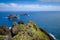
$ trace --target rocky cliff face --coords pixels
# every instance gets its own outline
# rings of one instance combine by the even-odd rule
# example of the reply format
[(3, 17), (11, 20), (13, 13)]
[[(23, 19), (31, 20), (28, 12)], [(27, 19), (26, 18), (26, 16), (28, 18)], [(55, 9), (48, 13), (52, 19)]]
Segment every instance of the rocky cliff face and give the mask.
[(26, 24), (22, 23), (24, 22), (19, 23), (21, 22), (17, 23), (15, 21), (10, 31), (8, 28), (9, 27), (7, 27), (3, 26), (5, 27), (0, 26), (0, 40), (54, 40), (48, 33), (43, 30), (44, 29), (38, 28), (38, 27), (34, 22), (30, 21)]

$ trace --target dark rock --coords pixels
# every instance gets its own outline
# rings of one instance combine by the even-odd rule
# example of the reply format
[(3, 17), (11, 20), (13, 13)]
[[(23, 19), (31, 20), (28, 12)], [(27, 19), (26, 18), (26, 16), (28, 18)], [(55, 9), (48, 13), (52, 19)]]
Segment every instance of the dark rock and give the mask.
[(16, 35), (18, 33), (18, 29), (16, 28), (18, 28), (18, 24), (15, 22), (14, 21), (12, 28), (11, 29), (11, 33), (12, 37)]
[(10, 14), (8, 17), (8, 19), (17, 19), (17, 16), (14, 14)]
[(10, 33), (9, 30), (9, 28), (5, 26), (0, 26), (0, 35), (6, 35)]
[(4, 26), (0, 26), (0, 40), (10, 40), (11, 38), (11, 32), (10, 32), (8, 27)]
[(18, 24), (24, 24), (24, 22), (23, 21), (19, 21)]

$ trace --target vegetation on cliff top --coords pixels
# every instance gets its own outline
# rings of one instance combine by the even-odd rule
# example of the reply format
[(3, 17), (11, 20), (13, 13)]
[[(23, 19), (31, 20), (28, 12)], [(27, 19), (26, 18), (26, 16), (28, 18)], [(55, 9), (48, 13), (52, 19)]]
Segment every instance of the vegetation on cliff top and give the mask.
[(14, 40), (50, 40), (49, 36), (47, 35), (42, 31), (38, 28), (36, 24), (30, 21), (26, 24), (20, 24), (14, 23), (12, 30), (12, 33), (16, 35), (11, 39)]
[(2, 40), (6, 39), (4, 40), (53, 40), (53, 38), (43, 30), (40, 28), (38, 28), (38, 27), (34, 22), (30, 21), (26, 24), (25, 25), (22, 21), (17, 23), (15, 21), (11, 29), (12, 30), (7, 29), (9, 28), (4, 26), (3, 28), (1, 25), (0, 30), (0, 36), (1, 34), (0, 39), (3, 38), (5, 38)]

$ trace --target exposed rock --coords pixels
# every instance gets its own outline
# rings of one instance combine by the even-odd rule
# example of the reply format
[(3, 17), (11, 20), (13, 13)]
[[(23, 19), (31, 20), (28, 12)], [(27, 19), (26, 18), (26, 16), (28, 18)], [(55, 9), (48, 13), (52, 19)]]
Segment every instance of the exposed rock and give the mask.
[(14, 14), (10, 14), (8, 17), (8, 19), (17, 19), (17, 16)]
[(0, 40), (10, 40), (11, 38), (11, 34), (8, 27), (4, 26), (0, 26)]
[(14, 21), (12, 28), (11, 27), (12, 38), (14, 36), (18, 33), (18, 29), (16, 28), (18, 28), (18, 24), (15, 22)]
[[(12, 37), (16, 35), (17, 34), (19, 33), (17, 32), (23, 31), (21, 30), (25, 30), (23, 29), (27, 27), (23, 27), (25, 26), (23, 22), (24, 21), (19, 21), (18, 24), (15, 22), (14, 22), (11, 30), (12, 36)], [(20, 26), (21, 26), (21, 27), (20, 28)]]

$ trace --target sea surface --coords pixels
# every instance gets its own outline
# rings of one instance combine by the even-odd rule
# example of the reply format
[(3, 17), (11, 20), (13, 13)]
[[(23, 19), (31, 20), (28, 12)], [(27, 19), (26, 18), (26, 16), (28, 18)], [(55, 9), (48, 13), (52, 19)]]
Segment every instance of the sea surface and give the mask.
[[(22, 22), (23, 20), (25, 24), (26, 23), (30, 20), (36, 23), (39, 27), (43, 29), (49, 33), (53, 34), (57, 40), (60, 40), (60, 11), (46, 11), (34, 12), (26, 12), (22, 11), (24, 12), (0, 12), (0, 26), (5, 25), (9, 27), (11, 27), (13, 23), (13, 22), (17, 22), (22, 20)], [(13, 20), (15, 19), (11, 20), (8, 20), (8, 16), (11, 14), (16, 14), (18, 17), (18, 19), (17, 19)], [(25, 14), (25, 13), (29, 15), (25, 16), (20, 16), (20, 14)]]

